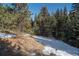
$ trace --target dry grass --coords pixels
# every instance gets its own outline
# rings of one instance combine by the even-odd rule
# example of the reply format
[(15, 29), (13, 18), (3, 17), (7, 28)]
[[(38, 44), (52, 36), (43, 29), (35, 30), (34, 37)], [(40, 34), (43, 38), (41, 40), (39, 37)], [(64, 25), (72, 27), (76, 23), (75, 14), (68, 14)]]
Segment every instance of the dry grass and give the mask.
[[(41, 55), (42, 54), (42, 51), (44, 47), (43, 46), (42, 44), (38, 43), (37, 41), (35, 41), (35, 39), (31, 37), (30, 35), (25, 35), (25, 34), (17, 35), (17, 37), (16, 38), (2, 39), (2, 40), (0, 40), (0, 42), (10, 43), (9, 45), (7, 45), (7, 48), (3, 49), (4, 51), (2, 52), (3, 53), (3, 55), (30, 55), (31, 53), (35, 52), (36, 54)], [(7, 54), (5, 54), (6, 52)], [(7, 51), (9, 51), (7, 52)], [(5, 46), (6, 47), (6, 46)], [(0, 48), (1, 49), (1, 48)], [(1, 50), (2, 51), (2, 50)]]

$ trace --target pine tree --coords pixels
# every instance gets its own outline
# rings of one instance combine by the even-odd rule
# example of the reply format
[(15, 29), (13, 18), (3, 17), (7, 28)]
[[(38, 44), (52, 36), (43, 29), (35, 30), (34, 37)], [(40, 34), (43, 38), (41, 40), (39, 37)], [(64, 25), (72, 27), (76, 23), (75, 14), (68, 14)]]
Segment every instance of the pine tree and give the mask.
[(28, 9), (28, 5), (24, 3), (20, 3), (22, 4), (18, 3), (16, 4), (12, 4), (14, 7), (14, 12), (18, 15), (17, 18), (18, 16), (17, 24), (17, 28), (19, 28), (19, 31), (24, 32), (22, 31), (26, 32), (25, 31), (27, 32), (31, 30), (31, 19), (30, 15), (31, 15), (30, 11)]
[(74, 4), (76, 3), (72, 4), (72, 10), (70, 14), (71, 24), (71, 29), (72, 27), (71, 32), (72, 30), (72, 35), (70, 35), (70, 38), (72, 39), (70, 39), (72, 43), (72, 45), (79, 47), (78, 42), (79, 44), (79, 39), (78, 41), (79, 35), (79, 7), (78, 9), (79, 5), (79, 4)]
[(60, 11), (58, 8), (55, 14), (56, 20), (57, 18), (56, 31), (56, 37), (60, 38), (58, 39), (66, 40), (66, 35), (68, 34), (66, 34), (68, 30), (68, 25), (67, 27), (68, 23), (69, 19), (68, 20), (68, 15), (67, 8), (65, 6), (64, 9), (60, 9)]
[(45, 36), (49, 35), (46, 33), (48, 33), (46, 29), (48, 29), (47, 25), (46, 25), (48, 21), (49, 17), (49, 13), (47, 7), (42, 7), (38, 16), (39, 24), (39, 30), (41, 35)]
[(60, 11), (58, 8), (55, 14), (56, 20), (57, 18), (56, 30), (56, 36), (57, 38), (61, 38), (62, 28), (62, 8)]
[(52, 13), (50, 17), (50, 21), (49, 19), (50, 23), (49, 27), (50, 25), (50, 32), (53, 37), (56, 37), (56, 28), (57, 20), (53, 13)]
[(39, 15), (35, 14), (34, 21), (34, 25), (33, 30), (36, 35), (39, 35), (40, 34), (39, 27), (39, 23), (38, 16)]

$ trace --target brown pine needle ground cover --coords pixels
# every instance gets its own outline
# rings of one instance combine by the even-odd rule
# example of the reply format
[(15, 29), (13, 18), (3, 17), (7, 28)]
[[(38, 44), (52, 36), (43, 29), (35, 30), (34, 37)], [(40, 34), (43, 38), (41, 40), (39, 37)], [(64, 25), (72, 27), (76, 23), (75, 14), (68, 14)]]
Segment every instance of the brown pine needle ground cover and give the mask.
[(42, 55), (42, 51), (44, 48), (44, 46), (36, 41), (34, 41), (36, 40), (29, 35), (27, 34), (23, 34), (19, 35), (21, 34), (17, 35), (17, 36), (18, 37), (14, 38), (0, 39), (0, 55), (11, 55), (12, 56), (21, 55), (25, 56), (23, 55), (30, 55), (34, 54), (38, 55)]

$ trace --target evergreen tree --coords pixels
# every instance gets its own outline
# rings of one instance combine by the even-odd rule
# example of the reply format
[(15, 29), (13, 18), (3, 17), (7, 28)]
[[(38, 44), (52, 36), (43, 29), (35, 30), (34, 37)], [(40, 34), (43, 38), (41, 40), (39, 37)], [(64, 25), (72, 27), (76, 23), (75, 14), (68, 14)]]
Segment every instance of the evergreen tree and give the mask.
[(48, 33), (46, 29), (47, 28), (48, 30), (48, 27), (46, 25), (49, 19), (49, 15), (50, 17), (47, 7), (42, 7), (38, 16), (39, 24), (39, 30), (40, 32), (39, 33), (44, 36), (45, 36), (49, 35), (46, 33)]
[(63, 40), (67, 40), (66, 39), (68, 28), (69, 21), (68, 16), (67, 8), (65, 6), (64, 9), (60, 9), (60, 11), (58, 8), (55, 14), (56, 20), (57, 18), (56, 31), (56, 37)]
[(62, 25), (63, 22), (62, 19), (63, 21), (62, 16), (62, 11), (63, 13), (62, 8), (60, 11), (58, 8), (55, 14), (56, 20), (57, 18), (56, 30), (56, 37), (60, 39), (62, 35), (62, 30), (63, 32)]
[(49, 19), (50, 23), (49, 21), (50, 25), (49, 24), (50, 27), (50, 32), (53, 37), (56, 37), (56, 28), (57, 20), (53, 13), (52, 13), (50, 17), (50, 21)]
[(77, 4), (73, 3), (72, 6), (72, 10), (70, 14), (71, 24), (72, 31), (71, 29), (72, 33), (72, 35), (70, 35), (70, 38), (72, 39), (70, 39), (72, 43), (72, 45), (79, 47), (78, 42), (79, 44), (79, 39), (78, 41), (79, 37), (79, 4)]
[(35, 14), (34, 21), (34, 28), (33, 29), (34, 33), (39, 35), (40, 34), (39, 25), (38, 15)]
[(18, 3), (16, 4), (11, 4), (14, 6), (14, 10), (18, 16), (17, 25), (18, 26), (17, 29), (18, 27), (21, 32), (24, 31), (29, 32), (27, 31), (31, 30), (31, 19), (30, 15), (31, 15), (30, 11), (28, 9), (28, 5), (24, 3), (20, 3), (22, 4)]

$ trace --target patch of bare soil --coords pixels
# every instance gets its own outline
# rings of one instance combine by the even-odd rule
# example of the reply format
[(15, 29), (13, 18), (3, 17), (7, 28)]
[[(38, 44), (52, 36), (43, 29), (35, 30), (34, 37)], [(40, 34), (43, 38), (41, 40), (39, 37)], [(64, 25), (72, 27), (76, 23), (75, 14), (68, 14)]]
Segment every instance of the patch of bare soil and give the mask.
[(42, 51), (44, 48), (44, 46), (36, 41), (35, 40), (35, 39), (30, 36), (32, 35), (24, 34), (20, 34), (22, 35), (18, 35), (16, 36), (18, 37), (14, 38), (0, 39), (0, 55), (7, 56), (24, 56), (28, 55), (29, 56), (35, 53), (37, 55), (42, 55)]

